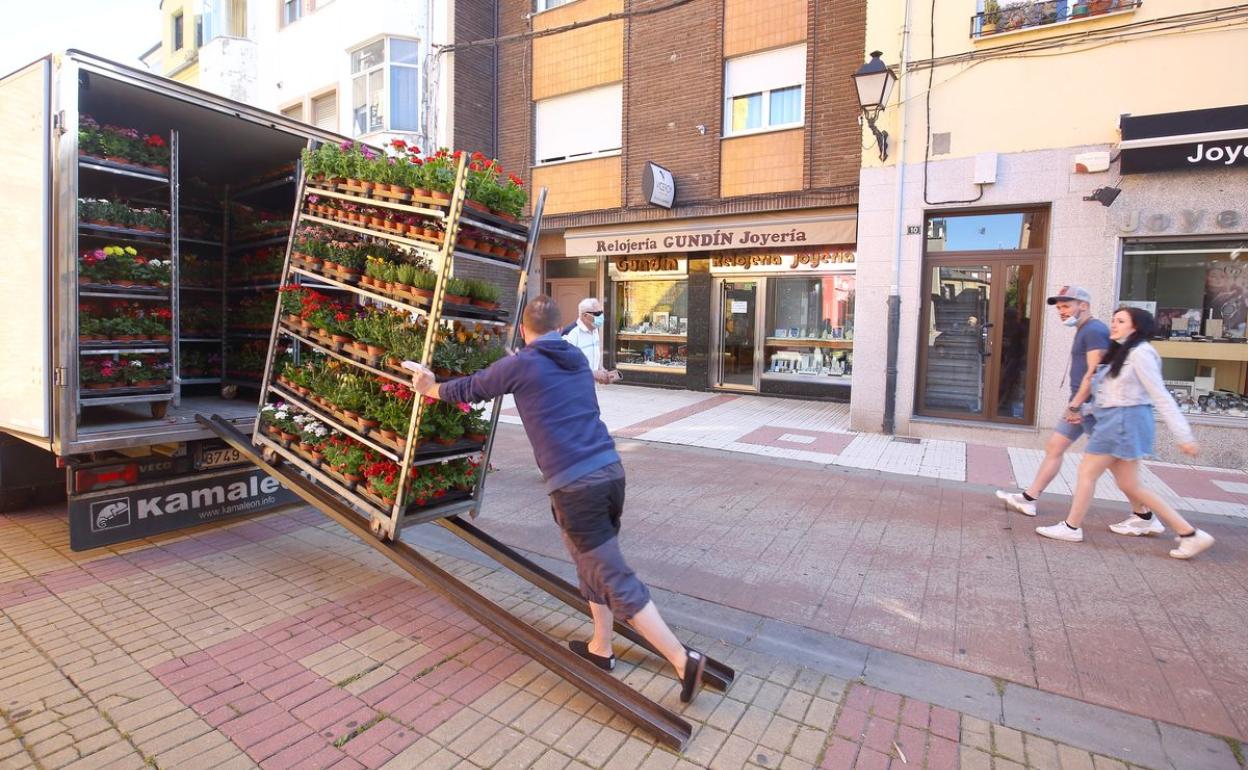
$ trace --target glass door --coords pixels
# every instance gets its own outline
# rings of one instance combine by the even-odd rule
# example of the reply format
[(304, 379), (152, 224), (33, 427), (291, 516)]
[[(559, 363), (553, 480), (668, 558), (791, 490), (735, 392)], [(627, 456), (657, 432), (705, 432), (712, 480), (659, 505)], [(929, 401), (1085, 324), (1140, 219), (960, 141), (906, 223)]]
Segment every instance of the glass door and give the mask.
[(1037, 314), (1041, 297), (1040, 264), (1013, 259), (945, 262), (927, 268), (919, 381), (918, 408), (919, 414), (1014, 423), (1032, 422), (1039, 330)]
[(719, 366), (719, 387), (758, 391), (757, 370), (757, 305), (759, 294), (759, 282), (755, 280), (735, 280), (723, 279), (720, 283), (718, 302), (720, 323), (718, 352)]
[(926, 332), (923, 341), (924, 364), (922, 373), (920, 403), (922, 412), (954, 416), (983, 418), (987, 416), (986, 400), (989, 384), (989, 362), (993, 355), (991, 311), (993, 268), (987, 264), (954, 264), (929, 267), (929, 288), (925, 310)]

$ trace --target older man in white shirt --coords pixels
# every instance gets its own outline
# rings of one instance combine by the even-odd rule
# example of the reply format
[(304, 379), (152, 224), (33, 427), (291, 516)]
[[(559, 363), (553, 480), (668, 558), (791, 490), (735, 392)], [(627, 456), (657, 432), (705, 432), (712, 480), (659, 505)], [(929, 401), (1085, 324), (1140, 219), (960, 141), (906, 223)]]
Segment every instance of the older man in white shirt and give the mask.
[(582, 300), (578, 305), (578, 319), (562, 338), (580, 350), (585, 355), (596, 382), (608, 385), (618, 379), (618, 373), (604, 370), (603, 363), (602, 329), (604, 321), (604, 311), (599, 299), (591, 297)]

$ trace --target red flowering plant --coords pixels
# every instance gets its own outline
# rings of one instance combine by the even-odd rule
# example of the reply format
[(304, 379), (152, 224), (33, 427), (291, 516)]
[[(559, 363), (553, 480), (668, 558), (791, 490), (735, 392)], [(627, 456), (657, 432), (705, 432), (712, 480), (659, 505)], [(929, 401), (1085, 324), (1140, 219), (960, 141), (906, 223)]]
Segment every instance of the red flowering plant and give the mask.
[(378, 461), (376, 454), (359, 442), (344, 436), (333, 436), (325, 443), (323, 450), (326, 461), (336, 470), (345, 476), (352, 477), (361, 477), (363, 468)]
[(365, 417), (378, 421), (381, 429), (405, 436), (409, 426), (414, 404), (414, 394), (411, 389), (403, 385), (383, 379), (380, 381), (380, 397), (370, 400), (364, 411)]
[(363, 474), (370, 488), (376, 495), (384, 500), (392, 499), (396, 496), (399, 484), (400, 468), (395, 462), (384, 460), (367, 465), (363, 470)]
[(441, 464), (428, 464), (414, 467), (411, 472), (410, 498), (417, 506), (424, 506), (435, 502), (445, 495), (451, 484), (443, 470)]

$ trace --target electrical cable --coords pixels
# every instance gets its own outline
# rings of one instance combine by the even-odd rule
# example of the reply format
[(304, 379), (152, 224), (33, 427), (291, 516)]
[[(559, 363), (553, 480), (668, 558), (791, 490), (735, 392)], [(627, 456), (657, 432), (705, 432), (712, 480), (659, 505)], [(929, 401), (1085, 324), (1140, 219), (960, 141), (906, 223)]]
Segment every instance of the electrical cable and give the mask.
[[(931, 141), (931, 95), (934, 83), (934, 75), (936, 67), (929, 67), (929, 80), (925, 98), (925, 149), (923, 167), (923, 197), (925, 205), (970, 204), (980, 201), (984, 194), (984, 183), (978, 183), (979, 192), (976, 197), (969, 199), (961, 199), (937, 201), (929, 200), (928, 188)], [(932, 0), (929, 22), (929, 30), (930, 54), (934, 56), (935, 52), (935, 22), (936, 0)], [(904, 157), (898, 161), (904, 163)]]
[[(436, 47), (439, 54), (484, 45), (497, 45), (503, 43), (520, 42), (585, 28), (607, 22), (646, 16), (671, 10), (693, 2), (693, 0), (671, 0), (663, 5), (646, 8), (611, 13), (601, 16), (556, 27), (540, 30), (534, 30), (472, 41)], [(532, 14), (526, 15), (531, 24)]]

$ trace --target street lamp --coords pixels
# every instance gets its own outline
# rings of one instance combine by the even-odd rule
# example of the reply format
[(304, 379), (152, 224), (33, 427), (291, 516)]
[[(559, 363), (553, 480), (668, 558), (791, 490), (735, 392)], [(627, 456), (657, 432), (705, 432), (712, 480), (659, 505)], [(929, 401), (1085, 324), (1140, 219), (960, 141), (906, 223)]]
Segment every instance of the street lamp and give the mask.
[(870, 53), (871, 59), (862, 65), (852, 76), (858, 93), (860, 108), (865, 119), (876, 140), (881, 162), (887, 160), (888, 133), (876, 127), (876, 121), (879, 115), (887, 106), (892, 89), (897, 79), (893, 72), (881, 60), (882, 51), (874, 51)]

